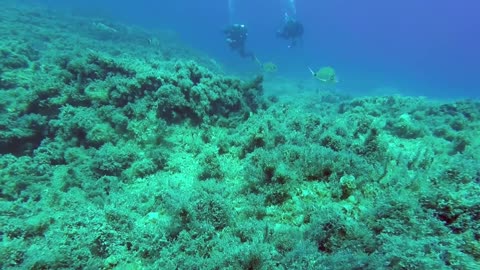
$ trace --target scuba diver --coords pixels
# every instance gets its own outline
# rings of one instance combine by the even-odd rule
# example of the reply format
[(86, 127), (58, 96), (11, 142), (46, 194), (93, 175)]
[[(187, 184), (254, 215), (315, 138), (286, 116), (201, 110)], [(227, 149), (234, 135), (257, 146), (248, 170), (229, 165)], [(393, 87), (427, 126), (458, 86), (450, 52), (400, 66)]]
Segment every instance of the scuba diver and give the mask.
[(226, 37), (226, 41), (229, 46), (232, 50), (238, 51), (241, 57), (246, 58), (250, 58), (254, 61), (256, 59), (254, 53), (249, 51), (246, 51), (245, 46), (246, 40), (248, 35), (248, 31), (245, 25), (241, 24), (233, 24), (228, 27), (223, 31)]
[(302, 38), (304, 30), (303, 25), (302, 23), (301, 23), (297, 20), (288, 16), (288, 14), (285, 14), (285, 22), (283, 26), (280, 30), (277, 31), (277, 37), (279, 37), (290, 41), (290, 45), (287, 47), (290, 48), (296, 46), (298, 40)]

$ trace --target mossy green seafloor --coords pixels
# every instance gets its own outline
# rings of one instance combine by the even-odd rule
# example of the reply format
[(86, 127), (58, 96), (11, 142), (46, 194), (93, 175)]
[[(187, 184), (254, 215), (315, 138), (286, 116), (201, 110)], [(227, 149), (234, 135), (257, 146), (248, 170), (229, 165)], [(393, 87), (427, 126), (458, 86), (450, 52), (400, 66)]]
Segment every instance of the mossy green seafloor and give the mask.
[(0, 268), (5, 269), (476, 269), (480, 263), (480, 103), (475, 101), (437, 102), (424, 99), (398, 96), (353, 98), (330, 93), (322, 93), (285, 98), (263, 97), (262, 77), (245, 81), (222, 75), (208, 59), (182, 46), (169, 36), (156, 35), (104, 21), (67, 17), (42, 10), (5, 7), (0, 10), (1, 23), (0, 58)]

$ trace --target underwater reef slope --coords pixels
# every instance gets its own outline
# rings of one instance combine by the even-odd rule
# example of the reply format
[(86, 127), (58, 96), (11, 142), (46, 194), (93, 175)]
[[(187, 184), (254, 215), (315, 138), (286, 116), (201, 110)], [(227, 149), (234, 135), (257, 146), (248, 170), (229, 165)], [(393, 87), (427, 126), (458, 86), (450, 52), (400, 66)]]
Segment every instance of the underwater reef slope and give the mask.
[(0, 269), (479, 269), (480, 258), (480, 102), (472, 100), (441, 102), (412, 97), (392, 96), (352, 98), (329, 92), (312, 93), (288, 98), (264, 97), (261, 76), (245, 81), (224, 74), (214, 62), (181, 44), (168, 32), (150, 33), (143, 30), (103, 20), (67, 16), (43, 9), (2, 4), (0, 35), (0, 65)]

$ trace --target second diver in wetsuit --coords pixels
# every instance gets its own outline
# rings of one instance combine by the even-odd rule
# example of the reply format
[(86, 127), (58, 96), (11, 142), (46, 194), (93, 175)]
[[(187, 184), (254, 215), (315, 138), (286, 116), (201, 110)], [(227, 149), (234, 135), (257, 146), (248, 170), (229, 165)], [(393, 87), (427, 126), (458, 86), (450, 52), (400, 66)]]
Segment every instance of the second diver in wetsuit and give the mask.
[(302, 23), (295, 19), (290, 17), (286, 14), (285, 17), (285, 22), (281, 29), (280, 28), (277, 32), (277, 37), (279, 37), (290, 41), (290, 43), (288, 47), (291, 48), (297, 45), (298, 39), (299, 41), (302, 37), (304, 32), (304, 28)]
[(245, 46), (248, 34), (248, 31), (245, 25), (241, 24), (233, 24), (228, 27), (223, 31), (226, 37), (226, 41), (230, 48), (235, 51), (239, 53), (241, 57), (246, 58), (250, 58), (254, 61), (256, 59), (254, 53), (246, 50)]

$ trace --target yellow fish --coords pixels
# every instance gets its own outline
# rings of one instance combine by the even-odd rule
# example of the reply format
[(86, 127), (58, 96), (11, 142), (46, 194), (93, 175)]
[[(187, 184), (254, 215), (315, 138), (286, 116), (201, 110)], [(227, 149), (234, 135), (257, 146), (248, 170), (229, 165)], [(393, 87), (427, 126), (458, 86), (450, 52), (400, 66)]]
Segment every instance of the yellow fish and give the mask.
[(314, 72), (309, 66), (308, 68), (312, 75), (317, 79), (323, 82), (330, 83), (338, 83), (338, 78), (337, 78), (335, 70), (331, 67), (329, 66), (328, 66), (320, 68), (317, 72)]
[(269, 73), (276, 72), (278, 69), (277, 65), (272, 62), (267, 62), (263, 63), (255, 56), (254, 60), (260, 67), (263, 71)]
[(268, 72), (276, 72), (278, 69), (276, 65), (274, 63), (270, 62), (265, 62), (267, 63), (263, 63), (262, 67), (263, 71)]

